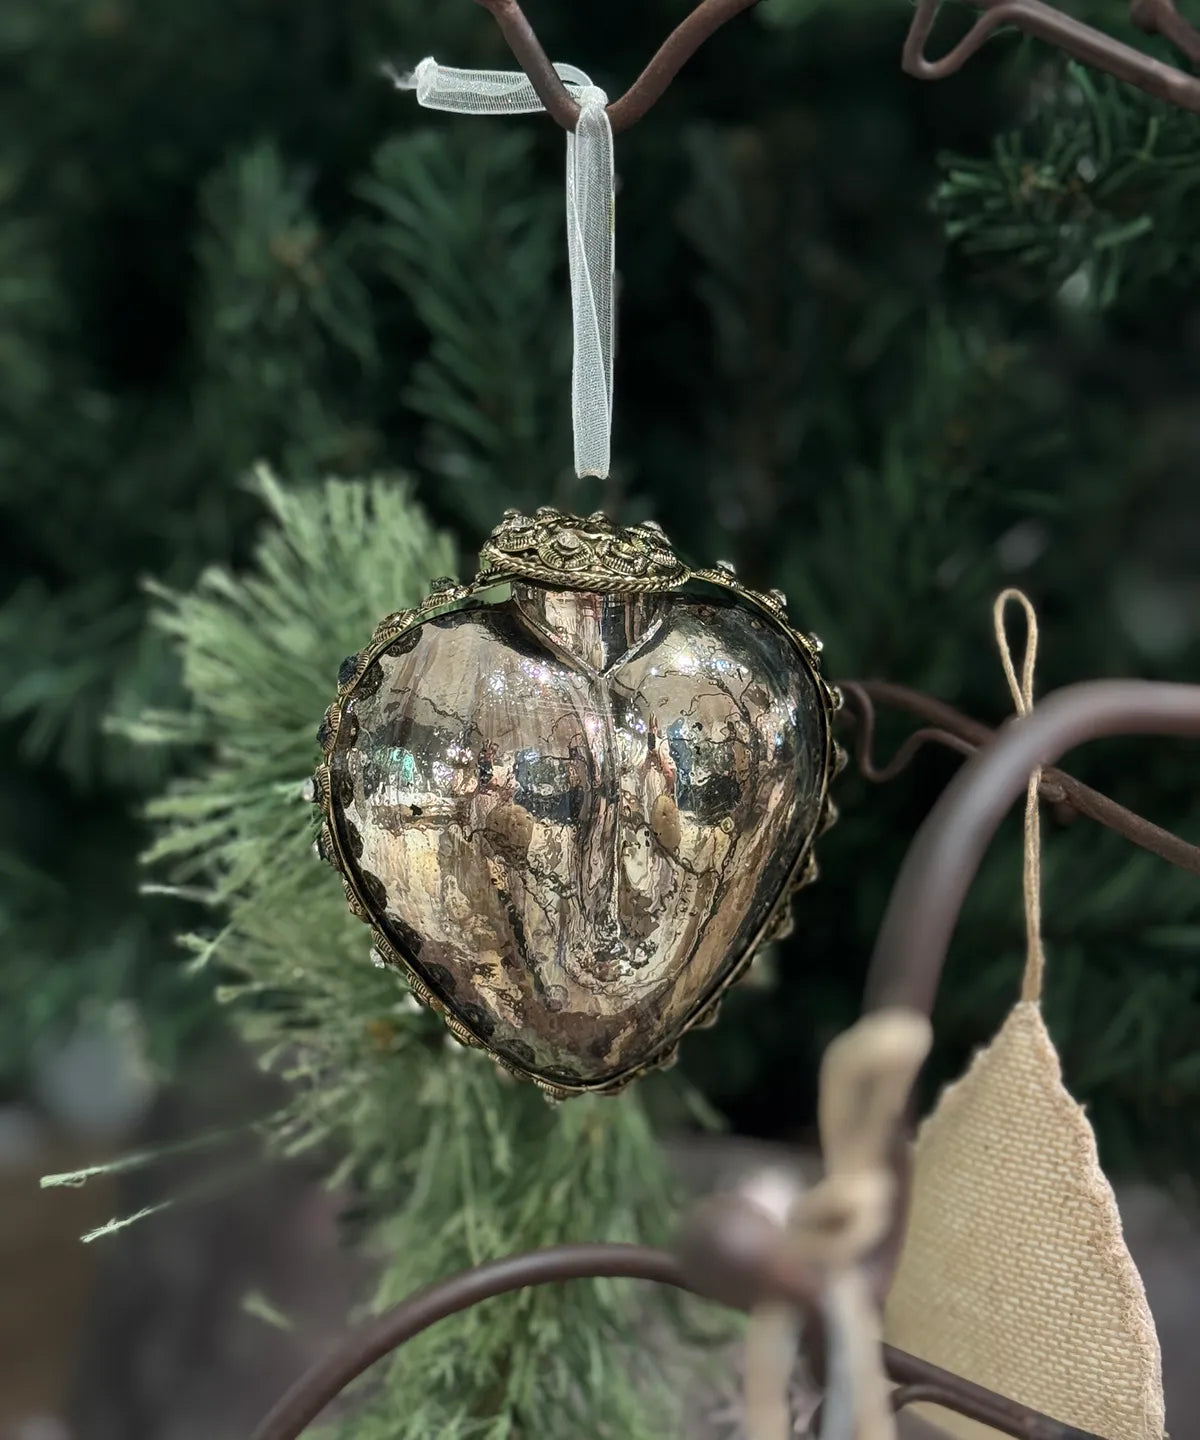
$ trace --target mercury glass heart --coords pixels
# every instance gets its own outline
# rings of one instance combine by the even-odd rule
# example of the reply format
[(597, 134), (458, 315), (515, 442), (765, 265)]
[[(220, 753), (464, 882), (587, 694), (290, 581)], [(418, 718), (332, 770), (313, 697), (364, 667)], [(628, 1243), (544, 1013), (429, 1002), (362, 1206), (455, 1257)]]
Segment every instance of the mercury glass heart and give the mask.
[(345, 875), (352, 905), (375, 927), (378, 953), (408, 969), (418, 995), (444, 1011), (456, 1035), (486, 1047), (507, 1067), (561, 1093), (614, 1088), (673, 1053), (683, 1032), (702, 1019), (786, 912), (788, 891), (808, 876), (811, 841), (830, 813), (826, 790), (835, 752), (829, 735), (833, 696), (816, 669), (814, 646), (782, 620), (778, 601), (743, 590), (727, 571), (686, 572), (658, 532), (541, 512), (532, 519), (510, 516), (484, 551), (484, 572), (471, 587), (443, 584), (421, 611), (385, 621), (372, 645), (343, 668), (341, 696), (324, 723), (327, 768), (318, 777), (327, 818), (321, 844)]

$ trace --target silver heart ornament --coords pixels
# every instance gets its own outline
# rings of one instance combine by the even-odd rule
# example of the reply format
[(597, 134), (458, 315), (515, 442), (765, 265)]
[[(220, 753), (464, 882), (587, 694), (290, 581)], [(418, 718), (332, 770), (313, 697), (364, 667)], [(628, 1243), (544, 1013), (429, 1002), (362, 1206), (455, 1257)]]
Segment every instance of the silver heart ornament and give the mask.
[(724, 990), (744, 973), (757, 948), (786, 930), (793, 892), (816, 877), (812, 842), (835, 818), (828, 785), (845, 758), (831, 736), (839, 696), (819, 672), (819, 641), (790, 626), (781, 593), (759, 594), (740, 584), (729, 565), (694, 571), (682, 563), (657, 525), (618, 527), (599, 514), (581, 518), (544, 508), (532, 516), (509, 511), (483, 548), (478, 576), (467, 585), (440, 580), (420, 608), (386, 616), (365, 648), (343, 662), (337, 695), (318, 732), (324, 755), (313, 789), (323, 815), (317, 852), (341, 871), (351, 909), (372, 927), (375, 959), (405, 972), (415, 998), (441, 1013), (454, 1036), (556, 1096), (618, 1090), (639, 1074), (670, 1062), (685, 1031), (713, 1021)]

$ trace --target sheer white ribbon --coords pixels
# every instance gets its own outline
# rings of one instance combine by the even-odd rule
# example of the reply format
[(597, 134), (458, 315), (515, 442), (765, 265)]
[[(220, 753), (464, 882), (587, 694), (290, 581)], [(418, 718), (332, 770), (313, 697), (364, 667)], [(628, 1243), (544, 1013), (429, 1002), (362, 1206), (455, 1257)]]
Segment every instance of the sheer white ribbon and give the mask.
[[(609, 474), (613, 383), (614, 318), (614, 223), (615, 199), (612, 131), (607, 112), (607, 97), (584, 73), (571, 65), (557, 64), (555, 70), (581, 108), (576, 130), (567, 132), (566, 214), (574, 332), (572, 391), (575, 462), (578, 475), (604, 478)], [(427, 108), (468, 113), (531, 113), (544, 109), (527, 77), (521, 72), (449, 69), (426, 57), (409, 76), (392, 76), (399, 87), (414, 90), (419, 103)]]

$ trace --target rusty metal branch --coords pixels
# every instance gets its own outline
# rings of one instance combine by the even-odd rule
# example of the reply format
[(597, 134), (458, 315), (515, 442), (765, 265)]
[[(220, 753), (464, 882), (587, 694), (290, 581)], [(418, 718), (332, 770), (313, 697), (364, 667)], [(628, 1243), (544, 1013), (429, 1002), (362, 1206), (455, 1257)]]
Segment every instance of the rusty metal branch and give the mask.
[[(931, 1404), (963, 1414), (1017, 1440), (1098, 1440), (1090, 1433), (1042, 1416), (1022, 1405), (952, 1373), (885, 1346), (889, 1377), (901, 1382), (891, 1396), (893, 1409), (897, 1412), (914, 1403)], [(973, 1408), (969, 1411), (963, 1408), (967, 1403)]]
[(1183, 53), (1193, 65), (1200, 64), (1200, 35), (1178, 12), (1172, 0), (1130, 0), (1130, 20), (1145, 33), (1161, 35)]
[(668, 1252), (641, 1246), (597, 1243), (568, 1245), (505, 1257), (476, 1267), (427, 1287), (357, 1329), (335, 1350), (311, 1367), (285, 1394), (254, 1431), (251, 1440), (295, 1440), (336, 1396), (372, 1365), (436, 1323), (491, 1298), (531, 1286), (586, 1278), (615, 1277), (645, 1280), (687, 1289), (676, 1258)]
[[(659, 100), (683, 65), (717, 30), (760, 0), (703, 0), (665, 40), (644, 70), (625, 93), (606, 107), (614, 134), (630, 128)], [(517, 0), (475, 0), (490, 13), (549, 114), (564, 129), (575, 130), (580, 108), (562, 83)]]
[(969, 760), (939, 798), (919, 830), (900, 871), (876, 941), (867, 987), (867, 1009), (896, 1005), (930, 1014), (949, 941), (969, 885), (995, 830), (1037, 766), (1049, 765), (1068, 749), (1091, 739), (1125, 734), (1200, 736), (1200, 686), (1124, 680), (1083, 683), (1053, 693), (1024, 718), (1009, 722), (990, 744)]
[(634, 83), (608, 110), (614, 132), (627, 129), (644, 116), (663, 94), (679, 71), (704, 42), (735, 17), (757, 4), (760, 0), (702, 0), (701, 4), (684, 19), (668, 37)]
[[(996, 731), (931, 695), (887, 681), (838, 681), (848, 706), (843, 713), (856, 726), (855, 759), (861, 774), (872, 783), (886, 783), (902, 772), (925, 743), (938, 743), (968, 756), (995, 737)], [(1136, 845), (1193, 874), (1200, 875), (1200, 849), (1061, 771), (1051, 766), (1044, 770), (1039, 792), (1043, 800), (1103, 824)], [(882, 768), (877, 768), (872, 756), (876, 703), (910, 713), (930, 723), (907, 738), (894, 757)]]
[[(490, 1298), (531, 1286), (595, 1277), (618, 1277), (652, 1281), (714, 1298), (703, 1284), (698, 1285), (678, 1257), (670, 1252), (632, 1245), (578, 1244), (526, 1253), (483, 1264), (424, 1289), (360, 1328), (296, 1382), (253, 1433), (252, 1440), (295, 1440), (332, 1400), (368, 1368), (435, 1323)], [(923, 1392), (909, 1396), (934, 1402), (992, 1426), (1019, 1440), (1096, 1440), (1045, 1415), (887, 1345), (883, 1357), (891, 1379)], [(793, 1271), (769, 1271), (773, 1258), (770, 1247), (762, 1251), (763, 1281), (775, 1295), (815, 1314), (816, 1280)], [(719, 1252), (722, 1242), (721, 1233), (713, 1232), (712, 1241)]]
[(546, 110), (555, 121), (566, 130), (574, 130), (581, 110), (559, 77), (517, 0), (476, 0), (477, 4), (489, 11)]
[[(918, 79), (939, 80), (957, 72), (997, 30), (1008, 25), (1055, 46), (1082, 63), (1109, 74), (1183, 110), (1200, 113), (1200, 79), (1157, 60), (1039, 0), (969, 0), (982, 14), (964, 37), (940, 59), (928, 60), (925, 49), (942, 0), (919, 0), (902, 52), (903, 69)], [(1200, 51), (1200, 39), (1165, 0), (1133, 0), (1132, 15), (1139, 27), (1163, 34), (1193, 60)]]

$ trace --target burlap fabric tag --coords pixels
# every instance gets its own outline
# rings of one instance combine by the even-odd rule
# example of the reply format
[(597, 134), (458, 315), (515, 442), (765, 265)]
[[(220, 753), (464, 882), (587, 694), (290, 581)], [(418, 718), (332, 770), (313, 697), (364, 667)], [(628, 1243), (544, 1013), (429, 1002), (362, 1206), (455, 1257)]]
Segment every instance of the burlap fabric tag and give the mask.
[[(1159, 1345), (1142, 1282), (1125, 1245), (1114, 1195), (1099, 1165), (1095, 1137), (1084, 1112), (1064, 1087), (1058, 1053), (1042, 1019), (1037, 776), (1032, 778), (1027, 808), (1025, 889), (1030, 948), (1021, 1000), (961, 1080), (946, 1089), (916, 1139), (911, 1215), (902, 1258), (886, 1309), (886, 1341), (1106, 1440), (1161, 1440), (1164, 1414)], [(997, 637), (1020, 712), (1031, 706), (1037, 618), (1021, 592), (1006, 591), (996, 602)], [(1025, 607), (1029, 636), (1021, 685), (1017, 684), (1003, 630), (1003, 607), (1013, 598)], [(925, 1419), (963, 1440), (996, 1435), (989, 1428), (939, 1408), (923, 1407)]]

